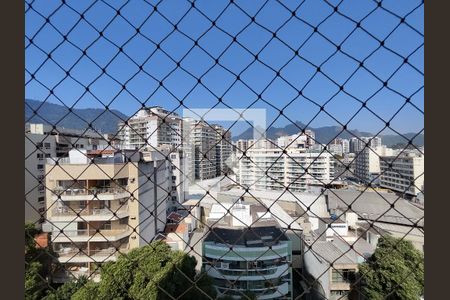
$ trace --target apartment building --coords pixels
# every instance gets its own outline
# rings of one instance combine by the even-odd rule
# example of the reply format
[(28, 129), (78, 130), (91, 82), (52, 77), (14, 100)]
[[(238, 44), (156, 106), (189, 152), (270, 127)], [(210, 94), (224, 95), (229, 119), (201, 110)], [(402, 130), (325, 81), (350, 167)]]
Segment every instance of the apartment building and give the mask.
[(216, 163), (216, 142), (217, 138), (216, 135), (216, 131), (210, 125), (203, 121), (195, 121), (191, 138), (194, 145), (194, 159), (195, 179), (203, 180), (212, 178), (216, 177), (217, 172)]
[(203, 268), (213, 280), (213, 284), (216, 288), (219, 296), (229, 296), (236, 299), (241, 299), (242, 295), (249, 291), (255, 294), (257, 299), (292, 299), (292, 249), (291, 242), (280, 228), (277, 221), (267, 212), (267, 208), (259, 204), (248, 205), (240, 203), (236, 203), (228, 208), (228, 211), (218, 204), (213, 204), (207, 220), (210, 228), (202, 244), (203, 262)]
[(190, 181), (197, 180), (204, 180), (218, 177), (231, 171), (227, 163), (231, 156), (233, 150), (233, 146), (231, 140), (231, 132), (216, 124), (209, 124), (202, 120), (195, 120), (191, 118), (185, 118), (183, 123), (184, 129), (184, 139), (183, 148), (186, 166), (185, 173)]
[(367, 260), (376, 249), (362, 238), (350, 243), (341, 238), (336, 234), (332, 241), (320, 240), (318, 236), (305, 239), (308, 241), (305, 246), (304, 258), (305, 268), (312, 277), (316, 280), (318, 284), (314, 286), (311, 292), (314, 295), (312, 299), (316, 299), (344, 300), (349, 299), (349, 294), (351, 290), (351, 285), (355, 282), (359, 264)]
[(233, 146), (231, 142), (231, 132), (219, 125), (215, 124), (211, 126), (216, 130), (216, 144), (215, 148), (216, 154), (216, 176), (221, 176), (221, 175), (230, 173), (231, 170), (230, 165), (231, 167), (230, 161), (233, 149)]
[(168, 176), (169, 164), (166, 160), (143, 161), (141, 153), (133, 151), (79, 151), (71, 150), (68, 157), (54, 164), (53, 160), (48, 159), (45, 170), (47, 222), (43, 226), (44, 230), (51, 233), (51, 241), (62, 267), (56, 272), (55, 281), (61, 282), (84, 275), (98, 279), (97, 270), (99, 264), (116, 259), (119, 254), (147, 244), (160, 232), (164, 231), (166, 220), (166, 207), (170, 184)]
[(333, 170), (332, 156), (328, 153), (317, 151), (291, 148), (286, 150), (257, 148), (248, 150), (245, 156), (239, 157), (239, 181), (240, 185), (256, 190), (283, 190), (288, 186), (290, 191), (297, 192), (307, 191), (310, 186), (328, 184), (332, 178)]
[(350, 152), (350, 143), (348, 139), (340, 139), (342, 146), (343, 154), (346, 154)]
[(185, 158), (182, 149), (174, 149), (168, 145), (163, 145), (151, 151), (142, 151), (144, 161), (150, 161), (168, 160), (169, 164), (168, 172), (169, 182), (169, 188), (170, 194), (167, 205), (168, 211), (175, 211), (180, 208), (182, 203), (185, 201), (186, 193), (188, 189), (189, 182), (185, 173)]
[(424, 154), (420, 153), (417, 151), (406, 151), (397, 156), (383, 156), (380, 161), (381, 177), (380, 182), (380, 186), (408, 196), (409, 197), (415, 197), (424, 190)]
[(250, 144), (249, 142), (253, 141), (252, 140), (240, 139), (233, 143), (234, 145), (234, 152), (241, 152), (245, 151), (249, 148)]
[(349, 148), (350, 153), (356, 153), (356, 154), (362, 151), (366, 146), (368, 143), (367, 147), (374, 148), (376, 148), (382, 146), (382, 142), (380, 137), (355, 137), (350, 139), (349, 145), (350, 149)]
[(342, 156), (343, 154), (343, 148), (342, 144), (341, 144), (337, 142), (333, 142), (328, 145), (327, 144), (327, 149), (330, 153), (335, 155)]
[(315, 134), (313, 131), (309, 130), (305, 130), (305, 134), (300, 132), (296, 134), (287, 136), (282, 136), (278, 138), (276, 143), (279, 148), (303, 148), (301, 149), (307, 148), (311, 148), (315, 143)]
[(27, 123), (25, 127), (25, 221), (34, 223), (39, 226), (43, 219), (42, 217), (45, 213), (45, 185), (42, 183), (45, 182), (45, 163), (46, 159), (52, 157), (58, 159), (68, 155), (69, 150), (74, 149), (86, 149), (97, 150), (108, 148), (108, 140), (98, 133), (90, 129), (85, 131), (70, 129), (59, 127), (53, 128), (53, 126), (42, 124)]
[(355, 175), (357, 179), (361, 181), (366, 183), (379, 184), (380, 178), (380, 157), (385, 156), (390, 156), (395, 154), (395, 150), (388, 148), (385, 146), (379, 146), (377, 147), (366, 147), (356, 155), (355, 162)]
[(179, 115), (175, 113), (157, 106), (153, 107), (144, 108), (140, 110), (126, 122), (119, 122), (118, 127), (118, 137), (122, 142), (123, 149), (136, 149), (143, 150), (148, 147), (154, 147), (155, 148), (164, 145), (169, 145), (173, 147), (179, 147), (182, 142), (182, 119)]

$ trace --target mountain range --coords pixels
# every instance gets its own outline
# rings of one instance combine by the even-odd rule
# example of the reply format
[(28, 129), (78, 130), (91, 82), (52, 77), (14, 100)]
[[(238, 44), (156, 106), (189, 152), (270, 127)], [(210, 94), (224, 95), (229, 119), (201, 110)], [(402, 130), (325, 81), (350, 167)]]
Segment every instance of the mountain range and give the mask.
[(117, 130), (117, 125), (119, 121), (128, 119), (128, 116), (116, 110), (110, 110), (93, 108), (79, 109), (73, 109), (69, 112), (69, 108), (62, 105), (39, 101), (35, 100), (25, 99), (25, 118), (26, 122), (35, 123), (41, 123), (53, 125), (66, 128), (84, 130), (89, 127), (89, 123), (92, 123), (93, 128), (102, 133), (115, 133)]
[[(33, 100), (29, 99), (25, 99), (25, 118), (26, 122), (35, 123), (43, 123), (67, 128), (85, 130), (92, 122), (92, 127), (102, 133), (115, 133), (117, 129), (117, 125), (119, 121), (128, 119), (128, 116), (116, 110), (109, 110), (97, 108), (71, 109), (61, 105)], [(323, 126), (325, 127), (307, 128), (314, 131), (318, 142), (326, 144), (336, 137), (344, 138), (348, 139), (355, 136), (372, 136), (373, 133), (360, 131), (355, 129), (342, 132), (342, 127), (336, 126)], [(304, 128), (306, 125), (299, 121), (294, 124), (290, 124), (284, 127), (269, 127), (266, 133), (266, 137), (272, 139), (285, 135), (290, 135), (298, 133), (300, 128)], [(400, 135), (392, 134), (390, 135), (378, 135), (382, 138), (382, 143), (388, 146), (393, 146), (407, 143), (408, 141)], [(244, 139), (251, 139), (253, 136), (253, 129), (249, 128), (238, 135), (233, 137), (233, 140)], [(413, 143), (417, 146), (422, 146), (424, 143), (424, 135), (421, 134), (414, 138)], [(413, 133), (404, 134), (407, 139), (412, 138), (417, 134)]]
[[(343, 131), (341, 126), (310, 127), (306, 127), (314, 132), (316, 141), (323, 144), (327, 144), (337, 137), (345, 139), (349, 139), (353, 137), (371, 136), (375, 135), (373, 133), (360, 131), (356, 129)], [(413, 144), (417, 146), (422, 146), (424, 143), (424, 134), (410, 133), (403, 134), (403, 136), (395, 134), (382, 134), (378, 135), (381, 139), (383, 144), (391, 147), (397, 145), (403, 145), (408, 143), (409, 139), (413, 138)], [(266, 133), (266, 137), (270, 139), (276, 139), (281, 136), (297, 134), (302, 130), (299, 128), (305, 128), (305, 124), (297, 120), (294, 124), (290, 124), (283, 127), (269, 127)], [(251, 139), (253, 136), (253, 128), (249, 128), (237, 136), (233, 136), (233, 140), (244, 139)]]

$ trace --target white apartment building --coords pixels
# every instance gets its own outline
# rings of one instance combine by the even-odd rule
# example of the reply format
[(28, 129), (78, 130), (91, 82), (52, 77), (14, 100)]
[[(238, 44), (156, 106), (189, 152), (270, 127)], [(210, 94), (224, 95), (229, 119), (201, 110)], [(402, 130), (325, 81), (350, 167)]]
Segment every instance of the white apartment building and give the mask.
[(46, 158), (54, 157), (56, 159), (67, 156), (70, 149), (81, 149), (100, 150), (108, 147), (108, 141), (100, 134), (92, 130), (83, 131), (58, 127), (54, 128), (49, 125), (29, 123), (25, 127), (25, 221), (34, 223), (38, 226), (43, 220), (42, 215), (45, 215), (45, 185), (41, 184), (45, 181), (45, 164)]
[(255, 190), (283, 190), (287, 187), (292, 191), (302, 192), (307, 190), (309, 186), (328, 184), (332, 178), (333, 171), (332, 156), (328, 153), (302, 149), (286, 149), (284, 154), (283, 150), (275, 149), (266, 149), (260, 148), (247, 150), (246, 156), (239, 157), (239, 182), (241, 186), (245, 186)]
[(343, 154), (346, 154), (350, 152), (350, 143), (348, 139), (341, 139), (342, 148), (343, 152)]
[(52, 245), (62, 266), (55, 274), (55, 281), (62, 282), (75, 277), (93, 275), (94, 280), (98, 279), (97, 267), (104, 262), (115, 260), (120, 253), (126, 253), (131, 249), (148, 244), (156, 235), (164, 230), (166, 219), (166, 208), (170, 184), (168, 176), (169, 164), (166, 160), (144, 161), (141, 153), (133, 151), (79, 151), (71, 150), (67, 158), (62, 159), (57, 165), (49, 159), (45, 167), (47, 221), (43, 226), (44, 231), (50, 232)]
[(280, 148), (303, 148), (301, 149), (307, 148), (311, 148), (315, 143), (315, 134), (313, 131), (309, 130), (305, 130), (305, 133), (300, 133), (302, 132), (292, 135), (286, 136), (282, 136), (277, 139), (277, 146)]
[(378, 184), (380, 179), (380, 157), (385, 156), (391, 156), (395, 154), (395, 150), (388, 148), (384, 146), (373, 147), (367, 147), (363, 149), (363, 150), (356, 154), (355, 163), (355, 176), (360, 180), (367, 183)]
[(343, 156), (343, 149), (342, 144), (336, 143), (332, 143), (334, 144), (330, 144), (327, 146), (327, 150), (331, 153), (335, 155)]
[(278, 137), (277, 142), (278, 147), (283, 148), (281, 149), (290, 148), (301, 148), (303, 149), (307, 147), (307, 136), (300, 133), (294, 135)]
[(399, 193), (405, 194), (411, 197), (415, 197), (424, 190), (424, 155), (415, 151), (402, 152), (399, 156), (383, 156), (380, 162), (381, 175), (380, 184), (381, 187), (387, 188)]
[(350, 149), (349, 149), (351, 153), (358, 153), (363, 150), (366, 146), (367, 143), (369, 143), (368, 147), (372, 148), (376, 148), (382, 146), (381, 138), (379, 137), (355, 137), (350, 139)]
[(249, 143), (254, 140), (238, 139), (240, 140), (235, 141), (234, 144), (234, 152), (242, 152), (247, 150), (249, 146)]
[(233, 146), (231, 142), (231, 133), (228, 129), (228, 131), (220, 125), (215, 124), (211, 126), (216, 130), (216, 144), (215, 148), (216, 152), (216, 176), (220, 176), (226, 173), (228, 174), (231, 170), (231, 164), (230, 160), (232, 159)]
[(164, 145), (169, 145), (173, 147), (177, 147), (181, 145), (182, 141), (182, 118), (177, 114), (164, 109), (160, 107), (149, 107), (140, 110), (126, 122), (119, 122), (118, 127), (118, 138), (122, 141), (123, 149), (136, 149), (143, 150), (147, 147), (154, 148)]
[(277, 221), (267, 212), (267, 208), (260, 204), (249, 205), (240, 203), (233, 204), (225, 203), (227, 209), (218, 204), (213, 204), (207, 219), (210, 228), (202, 244), (203, 268), (213, 280), (213, 284), (220, 296), (229, 296), (235, 299), (241, 299), (242, 295), (248, 291), (254, 293), (257, 299), (292, 299), (292, 269), (290, 265), (292, 261), (292, 242), (280, 228)]
[(231, 132), (226, 130), (221, 126), (216, 124), (210, 125), (204, 121), (196, 120), (189, 118), (185, 118), (183, 123), (184, 129), (184, 139), (183, 148), (186, 165), (186, 175), (191, 182), (195, 180), (205, 180), (215, 178), (230, 170), (227, 164), (227, 160), (231, 159), (233, 148), (231, 140)]

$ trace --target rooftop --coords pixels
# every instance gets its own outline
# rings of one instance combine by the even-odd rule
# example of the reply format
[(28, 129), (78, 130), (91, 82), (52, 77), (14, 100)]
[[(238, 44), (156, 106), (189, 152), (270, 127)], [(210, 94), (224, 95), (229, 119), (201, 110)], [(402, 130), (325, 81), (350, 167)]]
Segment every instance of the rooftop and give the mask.
[(274, 226), (267, 226), (263, 227), (239, 228), (236, 229), (222, 228), (217, 227), (211, 228), (207, 236), (204, 241), (207, 242), (212, 242), (233, 245), (238, 245), (250, 247), (259, 247), (271, 245), (276, 244), (280, 241), (288, 241), (288, 239), (284, 233), (278, 228)]
[(351, 204), (351, 210), (358, 214), (361, 219), (374, 220), (381, 222), (393, 223), (411, 226), (418, 222), (419, 226), (423, 226), (424, 220), (424, 210), (412, 204), (408, 201), (392, 193), (378, 192), (366, 190), (367, 191), (361, 191), (350, 189), (329, 190), (325, 192), (328, 196), (328, 205), (329, 209), (347, 211)]
[(314, 255), (327, 264), (333, 263), (334, 264), (355, 264), (362, 263), (366, 259), (372, 255), (376, 248), (363, 239), (359, 239), (354, 242), (347, 242), (341, 238), (337, 237), (332, 241), (326, 241), (318, 240), (311, 244), (310, 248), (304, 251), (311, 251)]

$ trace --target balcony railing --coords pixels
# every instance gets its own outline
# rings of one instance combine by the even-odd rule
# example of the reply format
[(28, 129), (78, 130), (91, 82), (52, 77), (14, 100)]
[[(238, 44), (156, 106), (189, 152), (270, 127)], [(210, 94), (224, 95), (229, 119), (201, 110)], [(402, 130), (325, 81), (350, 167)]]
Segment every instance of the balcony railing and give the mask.
[(70, 230), (63, 230), (63, 232), (57, 231), (53, 231), (52, 234), (53, 237), (88, 237), (96, 235), (97, 236), (106, 236), (104, 237), (119, 235), (127, 232), (131, 232), (128, 227), (127, 228), (119, 229), (100, 229), (97, 231), (96, 229), (92, 229)]
[(129, 249), (126, 245), (118, 248), (118, 250), (114, 247), (110, 247), (102, 249), (89, 250), (86, 248), (81, 250), (77, 248), (73, 247), (68, 247), (62, 248), (54, 252), (58, 253), (58, 257), (65, 258), (69, 257), (70, 258), (80, 256), (88, 256), (93, 258), (98, 257), (109, 257), (127, 253)]
[(117, 215), (129, 212), (128, 211), (128, 205), (124, 205), (118, 209), (116, 208), (88, 208), (90, 207), (82, 208), (74, 208), (67, 206), (57, 207), (52, 210), (52, 216), (56, 217), (73, 216), (109, 216), (115, 214)]
[(84, 188), (70, 188), (58, 187), (53, 190), (53, 192), (57, 195), (71, 196), (84, 195), (108, 194), (114, 194), (123, 193), (127, 192), (127, 186), (124, 186), (120, 187), (116, 187), (96, 188), (92, 188), (88, 189)]

